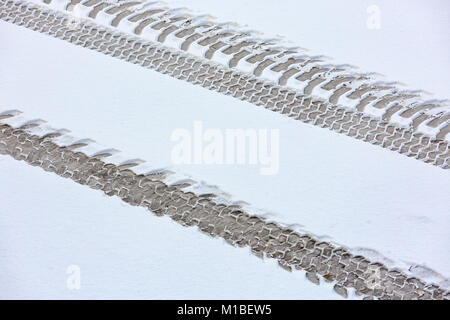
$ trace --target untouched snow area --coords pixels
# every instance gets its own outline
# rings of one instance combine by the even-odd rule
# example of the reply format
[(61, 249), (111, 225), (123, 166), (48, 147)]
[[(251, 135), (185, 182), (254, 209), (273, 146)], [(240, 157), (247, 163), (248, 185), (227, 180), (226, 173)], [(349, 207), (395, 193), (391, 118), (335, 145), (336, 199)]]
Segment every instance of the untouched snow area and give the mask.
[[(202, 120), (205, 128), (280, 129), (280, 168), (277, 175), (261, 176), (258, 167), (247, 165), (180, 165), (175, 169), (218, 187), (232, 195), (233, 200), (243, 200), (270, 213), (270, 218), (346, 246), (371, 258), (404, 269), (417, 264), (435, 270), (440, 276), (425, 272), (427, 279), (437, 282), (450, 277), (450, 221), (449, 172), (384, 149), (323, 129), (301, 123), (264, 109), (56, 39), (0, 21), (0, 111), (20, 108), (28, 119), (42, 118), (54, 127), (70, 129), (78, 138), (92, 138), (105, 146), (122, 150), (125, 157), (145, 159), (154, 168), (171, 167), (172, 133), (177, 128), (192, 130), (194, 120)], [(210, 239), (194, 229), (183, 228), (166, 218), (158, 218), (141, 209), (128, 206), (120, 201), (2, 155), (0, 159), (0, 298), (270, 298), (274, 299), (339, 298), (328, 285), (315, 286), (304, 279), (301, 272), (288, 273), (273, 263), (260, 261), (245, 249), (233, 248), (221, 241)], [(400, 80), (415, 88), (433, 91), (438, 99), (448, 97), (449, 70), (447, 31), (449, 22), (447, 2), (389, 1), (348, 1), (345, 7), (332, 1), (303, 4), (299, 2), (235, 1), (222, 2), (177, 0), (173, 3), (211, 13), (222, 20), (233, 20), (262, 31), (279, 33), (301, 46), (335, 57), (336, 61), (353, 64), (388, 75), (388, 80)], [(368, 30), (365, 24), (367, 6), (378, 3), (382, 11), (381, 30)], [(81, 290), (69, 290), (66, 286), (66, 267), (75, 264), (81, 268)]]
[[(208, 237), (191, 228), (182, 227), (166, 217), (158, 218), (142, 208), (130, 207), (117, 198), (111, 198), (66, 179), (58, 179), (53, 175), (10, 158), (1, 157), (0, 181), (8, 181), (8, 188), (2, 189), (2, 202), (8, 201), (2, 205), (0, 220), (1, 239), (0, 246), (0, 298), (39, 299), (191, 299), (315, 299), (319, 298), (340, 299), (329, 285), (317, 286), (303, 279), (304, 274), (300, 272), (292, 274), (283, 270), (275, 263), (258, 259), (246, 249), (233, 248), (224, 241)], [(81, 286), (79, 290), (69, 290), (66, 285), (68, 277), (67, 268), (73, 265), (80, 266)]]

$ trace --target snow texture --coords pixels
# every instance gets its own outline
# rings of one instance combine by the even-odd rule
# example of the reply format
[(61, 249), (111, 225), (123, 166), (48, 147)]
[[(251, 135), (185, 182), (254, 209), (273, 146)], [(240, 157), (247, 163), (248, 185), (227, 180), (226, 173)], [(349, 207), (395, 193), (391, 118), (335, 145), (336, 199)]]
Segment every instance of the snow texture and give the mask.
[[(444, 285), (450, 276), (450, 223), (449, 172), (441, 169), (333, 132), (301, 123), (241, 101), (206, 90), (104, 55), (0, 21), (0, 90), (1, 110), (21, 109), (28, 119), (43, 118), (55, 127), (71, 129), (78, 138), (91, 138), (108, 147), (120, 149), (130, 159), (144, 159), (154, 168), (171, 167), (171, 133), (178, 128), (192, 129), (193, 121), (202, 120), (206, 128), (280, 128), (280, 171), (276, 176), (261, 176), (256, 166), (183, 165), (175, 168), (199, 180), (215, 184), (230, 194), (235, 201), (243, 200), (269, 214), (269, 218), (336, 242), (375, 259)], [(232, 248), (220, 240), (212, 240), (193, 229), (183, 228), (164, 218), (157, 218), (141, 208), (130, 207), (115, 199), (3, 156), (0, 160), (0, 274), (0, 298), (293, 298), (339, 298), (327, 284), (316, 286), (305, 280), (302, 272), (289, 273), (267, 261), (263, 263), (244, 249)], [(175, 1), (176, 4), (197, 8), (222, 18), (247, 23), (254, 29), (282, 34), (304, 47), (331, 54), (342, 62), (352, 63), (435, 93), (440, 97), (448, 97), (449, 74), (441, 71), (450, 69), (447, 57), (448, 3), (443, 1), (420, 2), (416, 1), (377, 1), (382, 9), (382, 26), (380, 30), (368, 30), (365, 25), (367, 1), (348, 1), (345, 7), (333, 1), (319, 1), (315, 3), (257, 1), (256, 8), (239, 1)], [(81, 290), (68, 290), (66, 268), (74, 264), (81, 267)]]

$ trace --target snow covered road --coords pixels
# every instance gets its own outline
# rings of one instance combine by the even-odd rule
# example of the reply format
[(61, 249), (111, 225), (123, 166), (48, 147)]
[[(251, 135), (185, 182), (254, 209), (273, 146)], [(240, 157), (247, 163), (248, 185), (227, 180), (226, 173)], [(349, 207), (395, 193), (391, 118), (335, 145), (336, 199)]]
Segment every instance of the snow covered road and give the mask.
[[(449, 172), (362, 142), (293, 120), (254, 106), (70, 44), (2, 21), (0, 55), (3, 62), (0, 77), (2, 110), (20, 108), (28, 119), (43, 118), (52, 125), (71, 129), (79, 138), (94, 138), (107, 147), (117, 147), (128, 156), (146, 159), (155, 169), (171, 165), (171, 133), (178, 128), (191, 129), (195, 120), (202, 120), (207, 128), (280, 128), (280, 170), (276, 176), (261, 176), (256, 166), (182, 165), (175, 169), (191, 174), (195, 179), (217, 184), (235, 200), (242, 199), (266, 212), (273, 212), (268, 218), (346, 246), (352, 251), (406, 271), (413, 265), (412, 274), (446, 286), (450, 274), (449, 225)], [(315, 287), (296, 272), (290, 274), (275, 265), (264, 263), (249, 254), (247, 249), (234, 249), (217, 240), (212, 240), (191, 229), (180, 228), (167, 219), (157, 219), (146, 215), (144, 210), (121, 205), (118, 199), (101, 197), (100, 194), (7, 158), (1, 157), (1, 176), (3, 202), (1, 220), (1, 277), (2, 297), (61, 298), (108, 298), (339, 298), (325, 285)], [(82, 290), (67, 290), (65, 269), (72, 264), (81, 266)], [(249, 281), (242, 290), (241, 271)], [(110, 223), (103, 232), (101, 221)], [(437, 271), (438, 276), (422, 266)], [(21, 212), (33, 218), (27, 220)], [(301, 279), (291, 282), (293, 276)]]

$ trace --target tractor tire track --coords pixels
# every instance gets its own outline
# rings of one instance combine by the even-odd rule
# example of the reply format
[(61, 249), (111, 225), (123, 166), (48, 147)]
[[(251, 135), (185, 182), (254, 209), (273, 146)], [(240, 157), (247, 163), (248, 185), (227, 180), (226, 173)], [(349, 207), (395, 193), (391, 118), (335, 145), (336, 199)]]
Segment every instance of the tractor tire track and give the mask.
[(306, 278), (317, 285), (322, 281), (334, 283), (334, 291), (347, 298), (349, 288), (365, 299), (450, 299), (450, 291), (446, 291), (438, 285), (427, 283), (417, 278), (409, 276), (400, 270), (387, 268), (384, 264), (372, 261), (360, 255), (355, 255), (345, 248), (328, 242), (318, 240), (314, 236), (296, 231), (273, 222), (268, 222), (264, 218), (246, 213), (242, 206), (225, 204), (217, 201), (215, 194), (198, 194), (184, 190), (197, 182), (187, 181), (171, 184), (165, 183), (165, 176), (170, 173), (162, 171), (145, 174), (139, 174), (132, 170), (136, 164), (129, 162), (117, 165), (106, 160), (111, 154), (105, 151), (90, 156), (76, 149), (86, 146), (88, 139), (67, 143), (58, 142), (58, 138), (64, 137), (65, 130), (42, 130), (43, 134), (36, 134), (35, 128), (41, 126), (40, 122), (29, 121), (16, 127), (5, 122), (17, 113), (5, 112), (0, 114), (0, 154), (9, 156), (94, 189), (100, 190), (109, 196), (116, 196), (128, 204), (146, 208), (159, 217), (165, 215), (185, 227), (197, 226), (198, 230), (212, 237), (222, 238), (231, 246), (248, 247), (257, 257), (277, 260), (280, 266), (288, 271), (301, 270), (305, 272)]
[(379, 82), (373, 75), (355, 73), (346, 66), (334, 65), (324, 62), (322, 58), (308, 56), (296, 49), (280, 47), (279, 43), (257, 38), (251, 33), (177, 10), (150, 3), (138, 1), (84, 0), (46, 0), (37, 4), (29, 1), (9, 0), (0, 0), (0, 19), (121, 59), (146, 67), (171, 76), (263, 107), (303, 122), (332, 130), (446, 169), (450, 168), (450, 108), (439, 101), (423, 101), (416, 91), (401, 90), (393, 84)]

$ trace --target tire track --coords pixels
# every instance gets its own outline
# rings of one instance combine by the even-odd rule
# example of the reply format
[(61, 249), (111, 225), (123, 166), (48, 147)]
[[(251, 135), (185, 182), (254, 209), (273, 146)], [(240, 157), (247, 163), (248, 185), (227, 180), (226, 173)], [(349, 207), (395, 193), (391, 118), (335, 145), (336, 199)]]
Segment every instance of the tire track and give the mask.
[(417, 278), (411, 277), (398, 269), (391, 269), (380, 263), (371, 261), (360, 255), (354, 255), (347, 249), (328, 242), (321, 241), (308, 234), (299, 232), (248, 213), (240, 205), (220, 203), (215, 193), (199, 194), (186, 190), (196, 181), (184, 180), (168, 184), (165, 178), (171, 172), (163, 171), (140, 174), (133, 170), (140, 161), (126, 161), (118, 165), (106, 160), (112, 153), (106, 150), (90, 155), (77, 150), (89, 144), (89, 139), (77, 140), (67, 143), (71, 139), (58, 139), (65, 136), (66, 130), (42, 129), (38, 135), (35, 130), (41, 126), (42, 121), (29, 121), (13, 126), (6, 122), (15, 116), (18, 112), (2, 112), (0, 116), (0, 154), (9, 156), (94, 189), (100, 190), (109, 196), (116, 196), (131, 205), (147, 208), (157, 216), (166, 215), (176, 222), (187, 227), (196, 226), (198, 230), (212, 237), (220, 237), (232, 246), (249, 247), (257, 257), (277, 260), (280, 266), (288, 271), (301, 270), (305, 272), (306, 278), (317, 285), (322, 281), (334, 283), (334, 291), (347, 298), (350, 287), (358, 295), (368, 299), (450, 299), (450, 293), (437, 285), (427, 283)]
[(423, 101), (417, 91), (400, 90), (394, 83), (383, 83), (371, 74), (358, 74), (346, 66), (329, 64), (320, 57), (308, 56), (297, 49), (282, 47), (278, 41), (257, 38), (253, 33), (215, 22), (207, 17), (193, 15), (182, 10), (164, 7), (158, 4), (135, 1), (76, 0), (46, 1), (39, 5), (26, 1), (0, 0), (0, 19), (32, 29), (157, 71), (254, 104), (285, 115), (291, 118), (332, 130), (446, 169), (450, 168), (450, 108), (441, 101)]

